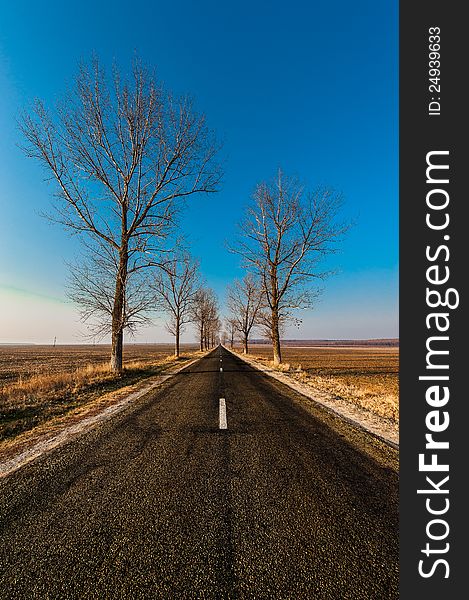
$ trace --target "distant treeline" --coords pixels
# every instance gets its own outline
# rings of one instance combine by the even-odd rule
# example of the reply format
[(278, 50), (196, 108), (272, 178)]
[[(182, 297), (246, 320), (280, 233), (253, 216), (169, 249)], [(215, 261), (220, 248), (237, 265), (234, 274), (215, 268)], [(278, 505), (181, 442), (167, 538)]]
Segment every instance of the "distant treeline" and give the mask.
[[(399, 338), (393, 338), (391, 339), (377, 339), (355, 340), (306, 340), (302, 339), (298, 340), (293, 339), (287, 340), (282, 340), (282, 345), (287, 346), (297, 346), (301, 347), (318, 346), (322, 346), (326, 347), (331, 346), (348, 346), (352, 347), (359, 346), (374, 346), (399, 347)], [(265, 339), (251, 339), (251, 344), (265, 345), (270, 343)]]

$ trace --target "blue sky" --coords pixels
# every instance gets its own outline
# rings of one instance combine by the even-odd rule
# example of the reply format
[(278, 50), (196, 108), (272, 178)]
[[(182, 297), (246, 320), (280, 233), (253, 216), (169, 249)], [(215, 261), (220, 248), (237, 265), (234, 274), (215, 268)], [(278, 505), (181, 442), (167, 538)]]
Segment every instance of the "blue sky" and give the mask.
[[(395, 0), (369, 1), (212, 2), (183, 0), (179, 2), (49, 2), (2, 3), (0, 22), (0, 341), (48, 342), (55, 336), (64, 343), (81, 341), (76, 309), (65, 301), (66, 263), (78, 250), (77, 240), (38, 215), (49, 207), (53, 188), (44, 181), (44, 172), (16, 146), (22, 141), (15, 122), (20, 111), (37, 96), (49, 104), (58, 100), (75, 75), (79, 61), (95, 52), (106, 66), (115, 61), (126, 70), (134, 53), (156, 68), (159, 77), (173, 92), (194, 94), (198, 106), (224, 143), (225, 175), (220, 193), (191, 199), (181, 224), (191, 240), (193, 253), (200, 258), (204, 276), (222, 300), (227, 282), (242, 275), (238, 257), (225, 251), (224, 241), (231, 238), (256, 182), (271, 178), (280, 165), (286, 173), (299, 175), (311, 188), (322, 183), (341, 191), (345, 198), (344, 216), (356, 223), (332, 263), (339, 273), (327, 281), (320, 301), (313, 312), (305, 314), (302, 329), (288, 331), (289, 337), (338, 338), (397, 337), (398, 326), (398, 4)], [(138, 341), (168, 340), (160, 323), (136, 336)]]

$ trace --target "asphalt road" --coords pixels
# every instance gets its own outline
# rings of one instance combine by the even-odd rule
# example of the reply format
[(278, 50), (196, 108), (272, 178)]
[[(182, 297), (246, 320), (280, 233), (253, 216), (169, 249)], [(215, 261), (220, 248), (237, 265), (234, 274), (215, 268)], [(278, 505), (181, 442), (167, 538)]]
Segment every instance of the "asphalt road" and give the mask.
[[(394, 467), (396, 452), (318, 408), (305, 410), (301, 395), (248, 365), (220, 347), (136, 403), (134, 407), (6, 478), (0, 485), (0, 598), (17, 599), (200, 599), (248, 598), (265, 599), (348, 599), (381, 600), (398, 598), (398, 477)], [(220, 429), (220, 398), (225, 398), (227, 429)]]

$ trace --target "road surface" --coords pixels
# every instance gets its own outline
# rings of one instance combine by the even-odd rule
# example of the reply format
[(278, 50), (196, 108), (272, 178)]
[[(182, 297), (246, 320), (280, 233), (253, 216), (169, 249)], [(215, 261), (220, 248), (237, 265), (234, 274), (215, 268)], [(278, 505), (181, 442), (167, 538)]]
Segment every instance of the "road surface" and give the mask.
[(132, 408), (4, 479), (0, 484), (0, 597), (11, 599), (228, 599), (232, 598), (281, 599), (381, 600), (398, 598), (398, 476), (391, 464), (397, 453), (319, 408), (306, 410), (300, 405), (305, 400), (290, 388), (260, 372), (221, 347), (169, 380), (137, 403)]

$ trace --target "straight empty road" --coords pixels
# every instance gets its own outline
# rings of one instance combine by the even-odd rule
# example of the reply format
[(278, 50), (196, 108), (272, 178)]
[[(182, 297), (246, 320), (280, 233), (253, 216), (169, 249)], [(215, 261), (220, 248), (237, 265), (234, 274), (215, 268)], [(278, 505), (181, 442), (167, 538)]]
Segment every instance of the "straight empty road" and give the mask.
[(398, 477), (394, 467), (396, 452), (318, 408), (304, 410), (301, 395), (253, 368), (221, 347), (166, 382), (122, 414), (4, 479), (0, 484), (0, 597), (11, 599), (216, 599), (231, 598), (282, 599), (398, 599)]

